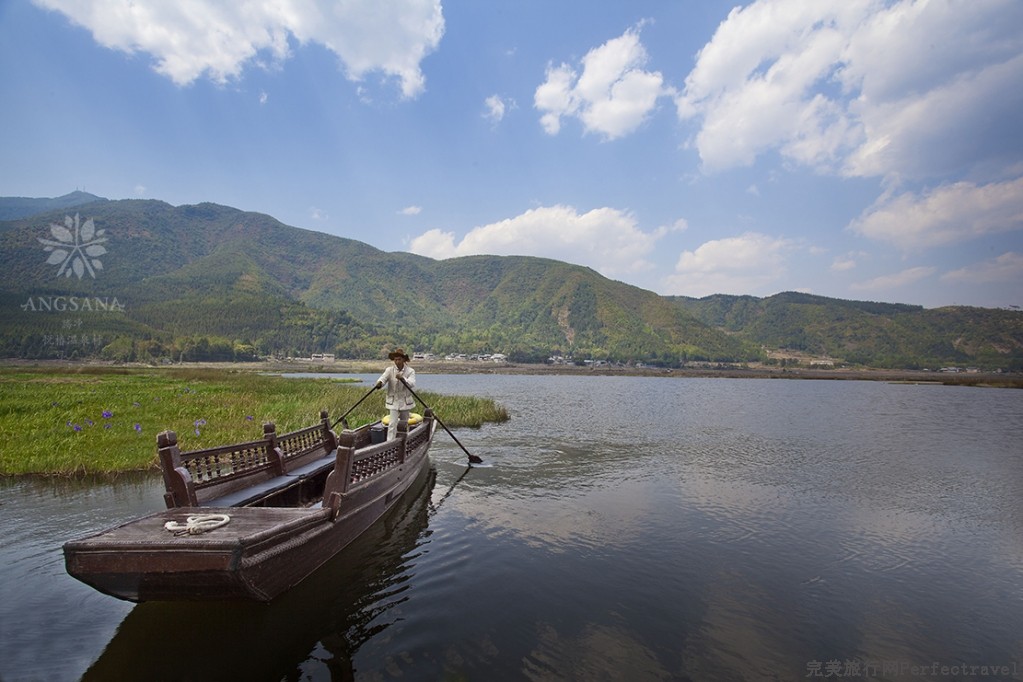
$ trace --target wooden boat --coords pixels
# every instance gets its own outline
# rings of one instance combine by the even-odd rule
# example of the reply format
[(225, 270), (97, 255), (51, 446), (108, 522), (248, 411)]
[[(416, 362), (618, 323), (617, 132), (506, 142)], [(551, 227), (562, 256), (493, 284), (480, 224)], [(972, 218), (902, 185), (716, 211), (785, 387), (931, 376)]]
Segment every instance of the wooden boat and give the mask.
[(407, 490), (424, 485), (429, 469), (428, 451), (438, 420), (426, 409), (423, 420), (412, 427), (400, 422), (396, 439), (379, 443), (380, 423), (334, 433), (324, 411), (319, 424), (278, 436), (272, 423), (265, 425), (263, 440), (183, 453), (178, 449), (176, 435), (168, 430), (158, 435), (158, 448), (164, 480), (167, 509), (63, 545), (67, 573), (104, 593), (129, 601), (247, 599), (267, 602), (304, 579), (382, 517)]
[[(434, 510), (432, 496), (437, 474), (431, 465), (423, 488), (411, 488), (385, 515), (337, 555), (297, 585), (267, 603), (253, 601), (211, 602), (185, 601), (135, 603), (99, 656), (82, 676), (80, 682), (106, 682), (113, 680), (289, 680), (313, 651), (336, 680), (357, 680), (351, 659), (360, 647), (388, 626), (402, 619), (402, 600), (389, 597), (401, 592), (423, 555), (417, 551)], [(184, 656), (180, 643), (182, 636), (190, 643), (214, 643), (197, 650), (189, 648)]]

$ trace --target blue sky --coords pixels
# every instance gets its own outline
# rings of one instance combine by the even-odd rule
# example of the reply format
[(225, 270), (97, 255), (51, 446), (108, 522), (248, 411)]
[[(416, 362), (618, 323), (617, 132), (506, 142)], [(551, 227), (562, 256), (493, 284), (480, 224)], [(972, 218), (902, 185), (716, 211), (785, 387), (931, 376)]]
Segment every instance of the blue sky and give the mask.
[(138, 0), (8, 0), (0, 3), (0, 196), (57, 196), (79, 188), (107, 198), (154, 198), (178, 205), (209, 201), (269, 214), (290, 225), (364, 241), (385, 251), (408, 251), (435, 258), (482, 254), (545, 256), (590, 267), (611, 278), (667, 295), (770, 294), (793, 290), (846, 299), (942, 305), (1023, 306), (1023, 3), (1018, 0), (759, 0), (740, 5), (712, 0), (443, 0), (281, 0), (275, 3)]

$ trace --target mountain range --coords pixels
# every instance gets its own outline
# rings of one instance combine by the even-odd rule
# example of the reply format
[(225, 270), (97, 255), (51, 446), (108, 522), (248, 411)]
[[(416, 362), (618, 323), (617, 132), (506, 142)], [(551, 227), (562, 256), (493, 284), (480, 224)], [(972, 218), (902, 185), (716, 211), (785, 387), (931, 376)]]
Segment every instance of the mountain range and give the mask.
[(77, 192), (52, 199), (0, 198), (0, 300), (4, 321), (0, 329), (0, 355), (11, 357), (104, 357), (117, 360), (238, 359), (331, 352), (339, 357), (379, 358), (391, 346), (433, 353), (505, 353), (512, 361), (541, 362), (551, 356), (675, 366), (688, 362), (747, 363), (767, 360), (784, 350), (790, 357), (825, 358), (838, 363), (888, 367), (976, 366), (992, 369), (1023, 369), (1023, 312), (1012, 310), (960, 307), (925, 309), (919, 306), (841, 300), (790, 292), (764, 298), (748, 296), (667, 297), (606, 278), (588, 268), (536, 257), (472, 256), (439, 261), (407, 253), (382, 251), (362, 242), (285, 225), (269, 216), (211, 203), (175, 206), (156, 200), (111, 200)]

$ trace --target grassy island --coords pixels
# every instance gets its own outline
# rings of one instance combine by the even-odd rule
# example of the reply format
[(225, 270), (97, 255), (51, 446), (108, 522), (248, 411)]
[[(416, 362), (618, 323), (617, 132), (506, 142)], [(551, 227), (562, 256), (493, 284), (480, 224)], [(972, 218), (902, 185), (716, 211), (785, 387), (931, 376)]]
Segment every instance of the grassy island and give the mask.
[[(120, 472), (157, 469), (156, 434), (167, 429), (177, 431), (183, 451), (262, 438), (262, 423), (275, 422), (279, 434), (317, 422), (320, 410), (328, 409), (332, 422), (362, 398), (371, 387), (354, 379), (323, 378), (299, 379), (227, 369), (113, 368), (87, 366), (76, 368), (0, 367), (0, 437), (5, 445), (0, 451), (0, 476), (33, 474), (66, 475)], [(417, 391), (450, 427), (478, 427), (487, 422), (507, 421), (506, 409), (489, 399), (449, 396)], [(346, 420), (353, 427), (375, 421), (385, 414), (383, 391), (368, 397)]]

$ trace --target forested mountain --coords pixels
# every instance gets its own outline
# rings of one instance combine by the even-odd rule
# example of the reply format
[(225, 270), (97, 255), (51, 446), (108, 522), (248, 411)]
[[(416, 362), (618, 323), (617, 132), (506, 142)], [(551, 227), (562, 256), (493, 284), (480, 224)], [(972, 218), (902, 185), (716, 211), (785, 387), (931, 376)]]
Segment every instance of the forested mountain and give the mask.
[(813, 355), (834, 358), (843, 362), (883, 367), (922, 368), (946, 365), (977, 365), (982, 367), (1023, 369), (1023, 315), (1020, 311), (957, 306), (931, 309), (918, 306), (841, 300), (793, 292), (786, 292), (762, 299), (750, 296), (715, 295), (703, 298), (672, 297), (673, 301), (709, 325), (766, 348), (800, 351)]
[[(378, 357), (392, 345), (436, 353), (504, 353), (516, 361), (542, 361), (551, 355), (674, 366), (692, 360), (741, 363), (762, 359), (766, 348), (794, 348), (867, 365), (982, 364), (993, 367), (1021, 365), (1021, 313), (972, 308), (931, 310), (784, 294), (764, 299), (748, 297), (668, 298), (606, 278), (587, 268), (541, 258), (477, 256), (438, 261), (406, 253), (387, 253), (358, 241), (287, 226), (268, 216), (209, 203), (176, 207), (154, 200), (108, 201), (85, 195), (92, 200), (75, 206), (39, 204), (42, 212), (0, 223), (0, 355), (20, 357), (105, 357), (113, 359), (252, 359), (262, 356), (334, 353), (340, 357)], [(30, 210), (24, 199), (0, 199), (0, 210)]]
[[(91, 202), (77, 224), (62, 209), (0, 224), (0, 301), (5, 311), (1, 351), (7, 356), (98, 355), (119, 358), (178, 357), (224, 359), (274, 354), (297, 355), (325, 352), (345, 357), (374, 357), (393, 344), (435, 352), (502, 352), (514, 359), (542, 361), (552, 354), (673, 364), (686, 357), (736, 361), (755, 360), (758, 350), (700, 322), (673, 303), (648, 291), (610, 281), (590, 269), (550, 260), (524, 257), (474, 257), (437, 261), (405, 253), (387, 253), (357, 241), (286, 226), (268, 216), (212, 204), (174, 207), (159, 201), (124, 200)], [(53, 257), (56, 249), (75, 259), (73, 242), (61, 243), (53, 229), (71, 241), (75, 229), (95, 246), (96, 257), (83, 253), (82, 277)], [(56, 244), (47, 255), (41, 240)], [(117, 311), (95, 309), (116, 304)]]

